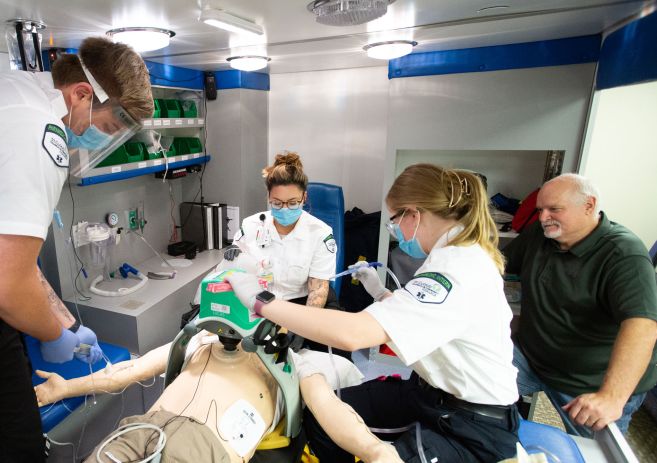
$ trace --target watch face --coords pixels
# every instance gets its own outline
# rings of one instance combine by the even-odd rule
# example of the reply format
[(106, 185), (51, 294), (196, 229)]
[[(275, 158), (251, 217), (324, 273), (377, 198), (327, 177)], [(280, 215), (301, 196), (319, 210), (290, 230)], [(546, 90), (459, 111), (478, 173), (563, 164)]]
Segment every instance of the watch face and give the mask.
[(275, 299), (275, 295), (272, 293), (268, 291), (265, 290), (261, 292), (256, 296), (256, 299), (264, 303), (268, 303)]

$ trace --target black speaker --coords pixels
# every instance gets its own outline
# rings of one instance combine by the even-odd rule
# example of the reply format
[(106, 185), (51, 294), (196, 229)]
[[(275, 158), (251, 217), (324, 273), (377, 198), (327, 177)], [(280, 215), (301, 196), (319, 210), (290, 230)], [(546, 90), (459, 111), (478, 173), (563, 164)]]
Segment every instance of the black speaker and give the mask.
[(206, 98), (209, 100), (215, 100), (217, 97), (217, 92), (216, 85), (215, 76), (213, 72), (205, 72), (204, 77), (205, 90)]

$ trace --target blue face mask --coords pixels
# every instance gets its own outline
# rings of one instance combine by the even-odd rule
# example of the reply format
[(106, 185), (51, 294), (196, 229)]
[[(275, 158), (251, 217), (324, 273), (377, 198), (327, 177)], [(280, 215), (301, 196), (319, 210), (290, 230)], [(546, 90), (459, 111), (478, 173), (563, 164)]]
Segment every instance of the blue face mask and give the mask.
[(94, 125), (90, 125), (90, 127), (85, 130), (82, 135), (75, 134), (69, 127), (65, 127), (68, 141), (67, 144), (69, 148), (84, 148), (88, 150), (94, 150), (101, 149), (108, 145), (112, 141), (112, 136), (101, 131)]
[(271, 209), (271, 213), (274, 219), (280, 224), (284, 226), (292, 225), (294, 223), (298, 220), (302, 213), (302, 208), (300, 207), (297, 209), (292, 210), (286, 207), (279, 209)]
[(411, 257), (419, 259), (428, 257), (422, 248), (416, 236), (417, 230), (419, 226), (419, 222), (414, 232), (413, 237), (409, 240), (405, 240), (402, 232), (400, 228), (399, 224), (392, 224), (396, 236), (399, 242), (399, 248), (405, 253)]

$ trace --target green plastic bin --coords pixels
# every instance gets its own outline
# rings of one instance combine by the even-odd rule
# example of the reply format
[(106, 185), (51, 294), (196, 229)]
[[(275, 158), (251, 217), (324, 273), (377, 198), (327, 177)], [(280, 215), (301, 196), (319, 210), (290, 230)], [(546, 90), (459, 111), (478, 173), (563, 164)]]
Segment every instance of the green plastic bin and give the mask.
[(141, 142), (129, 142), (124, 144), (126, 150), (128, 163), (133, 162), (138, 162), (143, 161), (147, 152), (145, 145)]
[(160, 100), (158, 99), (154, 99), (154, 111), (152, 117), (153, 118), (159, 118), (161, 117), (161, 113)]
[(202, 146), (201, 142), (199, 138), (192, 137), (188, 138), (187, 137), (187, 142), (189, 153), (190, 154), (197, 153), (201, 153), (202, 151)]
[(125, 145), (121, 145), (119, 148), (114, 151), (96, 166), (96, 168), (111, 166), (121, 164), (128, 163), (128, 154), (126, 150)]
[(180, 118), (182, 115), (182, 109), (179, 101), (174, 99), (166, 99), (162, 101), (164, 101), (164, 105), (166, 109), (166, 118)]
[(196, 118), (198, 114), (196, 104), (194, 100), (183, 100), (180, 102), (182, 113), (184, 118)]
[(176, 137), (172, 146), (174, 146), (176, 150), (176, 155), (182, 155), (198, 153), (202, 153), (202, 147), (201, 142), (199, 138), (191, 137)]

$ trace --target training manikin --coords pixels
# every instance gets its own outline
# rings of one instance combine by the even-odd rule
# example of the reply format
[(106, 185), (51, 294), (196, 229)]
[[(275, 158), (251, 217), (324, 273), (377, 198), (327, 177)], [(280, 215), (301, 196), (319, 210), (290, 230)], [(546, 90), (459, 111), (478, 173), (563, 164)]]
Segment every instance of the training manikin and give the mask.
[[(167, 438), (162, 461), (210, 461), (241, 462), (250, 460), (260, 440), (279, 422), (284, 408), (277, 404), (278, 385), (256, 354), (244, 352), (238, 340), (221, 337), (221, 342), (217, 342), (217, 336), (202, 332), (193, 337), (187, 349), (187, 359), (183, 369), (145, 416), (130, 418), (126, 420), (152, 423), (164, 428)], [(337, 382), (326, 354), (308, 351), (301, 356), (292, 353), (303, 399), (317, 416), (323, 416), (323, 425), (335, 441), (367, 462), (401, 461), (392, 447), (383, 443), (371, 434), (358, 415), (339, 400), (321, 372), (325, 371), (332, 383)], [(40, 406), (65, 398), (96, 392), (122, 391), (130, 384), (148, 379), (166, 370), (170, 348), (170, 344), (151, 351), (139, 358), (120, 363), (85, 377), (65, 380), (54, 374), (39, 373), (49, 380), (35, 388)], [(149, 429), (130, 433), (115, 440), (100, 452), (102, 462), (112, 462), (104, 453), (108, 451), (119, 461), (135, 460), (151, 454), (158, 441), (158, 433)], [(360, 383), (361, 376), (352, 364), (342, 358), (334, 357), (342, 387)], [(239, 417), (249, 413), (254, 418), (246, 428)], [(86, 462), (98, 461), (96, 448)], [(241, 439), (236, 437), (237, 430), (244, 431)]]

